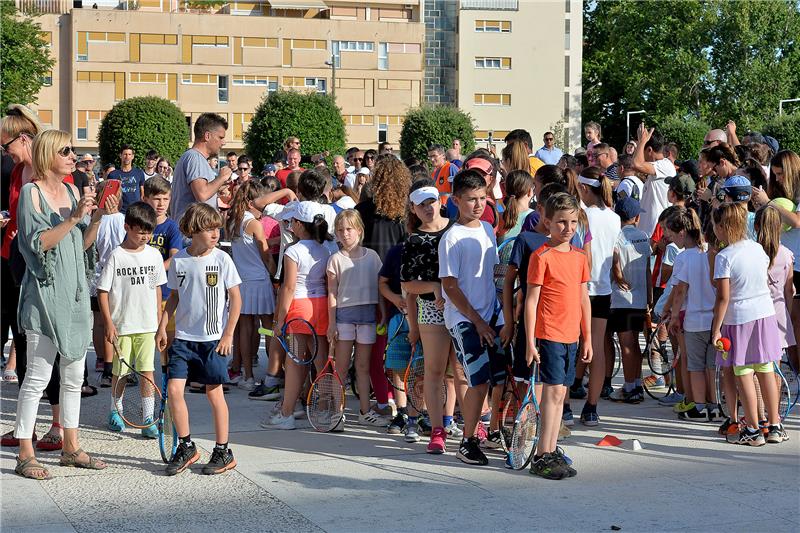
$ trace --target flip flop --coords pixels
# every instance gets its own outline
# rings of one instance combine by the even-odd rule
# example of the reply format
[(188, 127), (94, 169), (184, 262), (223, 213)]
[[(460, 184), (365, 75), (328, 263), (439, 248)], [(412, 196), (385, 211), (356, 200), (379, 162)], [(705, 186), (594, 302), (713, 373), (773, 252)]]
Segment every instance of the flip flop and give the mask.
[(88, 462), (81, 462), (76, 459), (83, 453), (85, 453), (83, 449), (79, 449), (71, 453), (62, 453), (60, 460), (60, 465), (67, 467), (74, 467), (95, 470), (103, 470), (108, 466), (103, 461), (99, 459), (86, 454), (89, 459)]
[[(25, 460), (22, 460), (18, 457), (16, 457), (17, 465), (15, 468), (15, 472), (21, 476), (30, 479), (40, 480), (40, 481), (52, 479), (49, 470), (39, 463), (34, 456), (33, 456)], [(32, 473), (36, 470), (43, 471), (44, 475), (43, 477), (37, 476)]]
[[(14, 430), (12, 430), (1, 436), (0, 446), (5, 447), (19, 447), (19, 440), (14, 435)], [(34, 433), (32, 436), (32, 442), (37, 442), (37, 435)]]
[(54, 451), (61, 450), (63, 446), (63, 438), (56, 433), (52, 433), (48, 431), (36, 444), (36, 449), (43, 451)]

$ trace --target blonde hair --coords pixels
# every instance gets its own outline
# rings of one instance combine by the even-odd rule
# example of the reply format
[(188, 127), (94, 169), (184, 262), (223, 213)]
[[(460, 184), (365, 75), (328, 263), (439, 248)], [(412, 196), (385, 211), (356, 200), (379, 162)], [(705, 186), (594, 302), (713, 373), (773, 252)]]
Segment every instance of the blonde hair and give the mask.
[(756, 211), (755, 218), (755, 228), (757, 236), (757, 240), (768, 256), (770, 260), (769, 266), (772, 267), (780, 246), (780, 239), (782, 223), (779, 210), (774, 206), (767, 204)]
[(514, 140), (507, 144), (502, 151), (502, 158), (504, 162), (508, 161), (508, 165), (503, 166), (507, 174), (515, 170), (523, 170), (529, 172), (531, 170), (529, 157), (526, 145), (522, 140)]
[[(799, 199), (800, 193), (800, 156), (796, 153), (790, 150), (780, 150), (772, 159), (768, 187), (768, 191), (770, 198), (785, 197), (795, 202)], [(779, 183), (775, 177), (772, 167), (777, 167), (783, 169), (783, 183)]]
[(361, 244), (365, 233), (365, 227), (359, 213), (354, 209), (346, 209), (337, 214), (334, 223), (334, 229), (338, 230), (341, 224), (348, 223), (360, 232), (360, 235), (358, 243)]
[(5, 136), (11, 138), (15, 138), (22, 134), (28, 135), (32, 138), (39, 134), (43, 129), (39, 120), (36, 114), (26, 106), (18, 104), (10, 104), (7, 109), (7, 113), (0, 122), (0, 132)]
[(731, 244), (745, 239), (746, 235), (746, 225), (747, 209), (743, 204), (735, 203), (723, 203), (718, 208), (713, 211), (712, 216), (714, 225), (720, 227), (725, 233), (727, 237), (727, 244)]
[(191, 236), (206, 230), (217, 229), (223, 227), (223, 218), (217, 210), (205, 203), (193, 203), (185, 212), (180, 221), (179, 226), (180, 232), (187, 236)]
[(61, 130), (47, 130), (40, 133), (34, 138), (32, 146), (32, 165), (34, 176), (43, 177), (51, 168), (59, 150), (64, 147), (70, 144), (71, 138), (70, 134)]
[(594, 179), (599, 181), (599, 187), (583, 184), (606, 208), (610, 208), (613, 204), (612, 189), (611, 181), (599, 167), (592, 166), (585, 168), (582, 172), (583, 176), (590, 179)]

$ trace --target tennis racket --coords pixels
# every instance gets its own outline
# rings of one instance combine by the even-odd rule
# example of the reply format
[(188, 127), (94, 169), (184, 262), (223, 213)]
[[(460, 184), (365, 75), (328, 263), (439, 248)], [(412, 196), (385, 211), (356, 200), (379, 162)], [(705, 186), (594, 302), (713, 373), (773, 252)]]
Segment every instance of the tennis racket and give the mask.
[(615, 360), (612, 372), (612, 378), (617, 376), (621, 368), (622, 362), (622, 354), (621, 347), (619, 341), (618, 335), (612, 333), (612, 345), (614, 350), (614, 354)]
[(792, 405), (792, 401), (791, 390), (787, 380), (778, 363), (774, 363), (774, 371), (779, 387), (779, 415), (782, 422), (783, 422), (790, 412)]
[(530, 463), (540, 435), (540, 413), (535, 391), (535, 382), (538, 371), (538, 364), (534, 364), (528, 389), (516, 416), (513, 427), (510, 445), (507, 454), (507, 463), (512, 469), (519, 470), (524, 468)]
[[(139, 429), (147, 428), (157, 423), (154, 414), (156, 402), (161, 402), (162, 395), (159, 389), (152, 380), (135, 370), (124, 359), (120, 358), (116, 346), (114, 347), (115, 354), (119, 360), (122, 373), (118, 378), (113, 393), (114, 408), (128, 426)], [(128, 383), (134, 375), (138, 380), (138, 386), (128, 388)]]
[(345, 389), (341, 379), (336, 370), (332, 346), (325, 365), (314, 381), (308, 392), (306, 408), (308, 419), (314, 429), (319, 432), (330, 432), (341, 422), (344, 416), (345, 402)]
[(178, 436), (172, 418), (171, 412), (168, 405), (168, 374), (166, 365), (162, 365), (162, 396), (157, 428), (160, 451), (162, 459), (165, 463), (169, 463), (172, 459), (177, 448)]
[(496, 292), (500, 295), (503, 290), (505, 277), (511, 257), (516, 237), (510, 238), (501, 243), (497, 250), (499, 262), (495, 265), (493, 273)]
[(724, 388), (723, 383), (723, 370), (721, 366), (716, 366), (715, 373), (715, 383), (716, 395), (719, 412), (722, 417), (731, 416), (724, 410), (728, 408), (727, 407)]
[[(403, 381), (408, 401), (413, 408), (419, 413), (423, 413), (425, 409), (424, 380), (424, 356), (421, 344), (417, 343), (416, 347), (412, 347), (412, 356), (408, 366), (405, 372)], [(446, 403), (447, 395), (446, 384), (442, 381), (440, 398), (442, 407)]]
[[(391, 387), (400, 392), (405, 392), (403, 377), (405, 373), (403, 369), (388, 368), (390, 350), (395, 353), (408, 351), (410, 360), (411, 348), (407, 340), (408, 330), (408, 322), (405, 315), (401, 313), (401, 317), (397, 322), (396, 326), (390, 328), (389, 332), (389, 336), (384, 353), (384, 373), (388, 383)], [(394, 381), (396, 377), (398, 378), (399, 384)]]
[(516, 382), (513, 375), (513, 369), (508, 365), (506, 371), (507, 372), (500, 401), (500, 407), (499, 428), (501, 432), (503, 450), (507, 453), (511, 443), (511, 439), (515, 420), (522, 402)]
[(788, 360), (782, 360), (779, 366), (782, 373), (787, 382), (789, 393), (791, 397), (791, 402), (789, 406), (789, 413), (798, 404), (798, 396), (800, 396), (800, 381), (798, 378), (797, 373)]
[(659, 400), (675, 391), (675, 372), (680, 354), (674, 350), (671, 342), (668, 337), (666, 341), (660, 341), (658, 337), (661, 326), (666, 327), (666, 322), (662, 322), (650, 332), (644, 353), (653, 374), (642, 380), (643, 389), (652, 399)]
[(300, 318), (295, 318), (286, 322), (281, 329), (278, 340), (287, 354), (293, 361), (299, 365), (310, 365), (315, 359), (318, 352), (318, 345), (317, 334), (310, 323)]

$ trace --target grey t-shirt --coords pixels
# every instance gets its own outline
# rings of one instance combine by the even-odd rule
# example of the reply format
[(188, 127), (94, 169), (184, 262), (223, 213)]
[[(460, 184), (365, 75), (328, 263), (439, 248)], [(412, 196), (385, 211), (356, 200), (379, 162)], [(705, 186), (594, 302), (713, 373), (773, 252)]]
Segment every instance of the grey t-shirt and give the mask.
[[(169, 212), (172, 219), (178, 222), (187, 208), (196, 201), (190, 183), (197, 179), (204, 179), (209, 182), (215, 180), (215, 175), (206, 158), (203, 154), (194, 148), (189, 148), (179, 159), (175, 167), (173, 176), (170, 206)], [(217, 209), (217, 195), (215, 194), (204, 202)]]

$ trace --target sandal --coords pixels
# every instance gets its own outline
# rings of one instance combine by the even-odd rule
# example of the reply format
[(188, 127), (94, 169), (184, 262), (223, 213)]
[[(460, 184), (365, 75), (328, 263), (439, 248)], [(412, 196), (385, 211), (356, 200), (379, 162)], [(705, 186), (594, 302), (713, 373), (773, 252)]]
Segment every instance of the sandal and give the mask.
[[(25, 460), (22, 460), (16, 456), (17, 464), (15, 471), (17, 474), (25, 478), (39, 480), (47, 480), (52, 479), (49, 470), (37, 461), (36, 457), (32, 456)], [(33, 473), (37, 471), (44, 474), (40, 476)]]
[(90, 397), (94, 396), (98, 394), (97, 388), (93, 386), (89, 385), (84, 385), (81, 389), (81, 397), (84, 398)]
[(3, 373), (2, 380), (6, 383), (18, 383), (18, 378), (17, 374), (15, 370), (6, 369)]
[[(1, 439), (0, 446), (5, 447), (19, 447), (19, 440), (14, 435), (14, 430), (12, 430), (2, 435)], [(34, 433), (32, 436), (32, 442), (37, 442), (37, 435)]]
[(58, 424), (53, 424), (53, 427), (37, 442), (36, 447), (37, 450), (46, 451), (54, 451), (61, 450), (63, 445), (63, 439), (61, 435), (52, 432), (53, 428), (64, 429)]
[(83, 468), (93, 470), (102, 470), (108, 466), (101, 460), (86, 454), (89, 459), (88, 462), (84, 462), (78, 461), (78, 457), (83, 453), (86, 453), (81, 449), (79, 449), (71, 453), (62, 453), (60, 460), (60, 466)]

